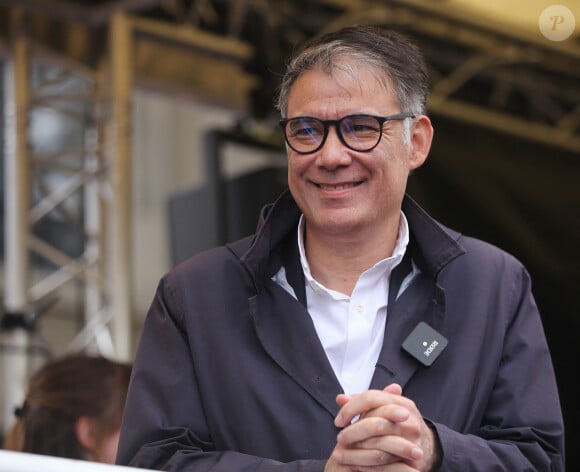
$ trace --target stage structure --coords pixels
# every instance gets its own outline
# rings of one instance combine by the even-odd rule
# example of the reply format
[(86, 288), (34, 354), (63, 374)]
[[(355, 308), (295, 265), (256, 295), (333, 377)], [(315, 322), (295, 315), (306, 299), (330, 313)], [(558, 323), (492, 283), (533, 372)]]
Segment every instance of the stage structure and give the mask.
[[(175, 50), (184, 75), (175, 82), (199, 81), (200, 71), (224, 78), (213, 82), (211, 93), (229, 107), (245, 108), (248, 92), (254, 81), (241, 67), (252, 51), (245, 43), (197, 31), (189, 27), (173, 27), (154, 19), (136, 17), (130, 14), (159, 4), (163, 1), (142, 0), (122, 2), (68, 3), (39, 1), (25, 2), (0, 1), (0, 56), (3, 65), (4, 141), (4, 204), (5, 220), (4, 303), (0, 334), (0, 370), (2, 390), (2, 433), (9, 428), (13, 420), (12, 409), (21, 403), (29, 375), (51, 351), (51, 346), (38, 346), (33, 336), (39, 318), (67, 284), (75, 283), (84, 286), (84, 319), (78, 332), (64, 351), (89, 350), (121, 360), (130, 360), (133, 275), (132, 270), (132, 97), (136, 75), (149, 84), (164, 83), (168, 68), (161, 64), (167, 50)], [(70, 145), (43, 153), (35, 140), (36, 120), (48, 113), (60, 121), (73, 122), (82, 136)], [(54, 235), (41, 230), (56, 220), (79, 236), (74, 250), (58, 245), (67, 235)], [(237, 77), (235, 84), (228, 83), (226, 77)]]

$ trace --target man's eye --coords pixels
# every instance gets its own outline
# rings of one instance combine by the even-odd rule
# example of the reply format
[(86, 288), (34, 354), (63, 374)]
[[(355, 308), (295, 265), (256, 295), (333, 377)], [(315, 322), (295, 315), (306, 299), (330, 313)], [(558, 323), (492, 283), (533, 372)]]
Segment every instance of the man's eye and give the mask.
[(350, 129), (355, 132), (376, 132), (378, 127), (367, 124), (359, 123), (355, 123), (350, 126)]
[(303, 127), (296, 130), (295, 133), (296, 136), (307, 136), (318, 135), (319, 133), (320, 132), (316, 129), (318, 128), (310, 127)]
[(355, 119), (351, 120), (347, 120), (343, 122), (343, 126), (344, 130), (348, 132), (359, 133), (371, 133), (379, 131), (379, 124), (375, 120), (363, 119)]
[(291, 136), (297, 138), (303, 138), (318, 137), (322, 132), (319, 126), (315, 126), (314, 124), (300, 123), (301, 124), (291, 127)]

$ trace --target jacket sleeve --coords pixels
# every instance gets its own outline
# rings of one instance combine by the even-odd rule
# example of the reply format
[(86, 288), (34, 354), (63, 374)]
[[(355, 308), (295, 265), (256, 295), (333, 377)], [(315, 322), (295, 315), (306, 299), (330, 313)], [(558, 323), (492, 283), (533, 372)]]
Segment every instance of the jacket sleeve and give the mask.
[(529, 276), (525, 269), (518, 265), (519, 271), (508, 288), (512, 304), (507, 315), (499, 318), (505, 321), (505, 336), (503, 340), (503, 350), (496, 378), (478, 431), (474, 434), (462, 434), (442, 424), (435, 425), (444, 453), (441, 471), (483, 471), (498, 470), (521, 471), (564, 471), (564, 428), (554, 372), (539, 313), (531, 291), (531, 284)]
[(205, 471), (220, 472), (255, 471), (259, 472), (278, 471), (314, 472), (323, 470), (325, 461), (307, 460), (284, 463), (230, 451), (216, 451), (210, 434), (198, 388), (187, 335), (180, 323), (180, 316), (173, 305), (178, 294), (172, 293), (161, 280), (145, 322), (136, 356), (122, 424), (117, 460), (118, 464), (159, 470), (184, 472), (191, 471), (201, 472)]

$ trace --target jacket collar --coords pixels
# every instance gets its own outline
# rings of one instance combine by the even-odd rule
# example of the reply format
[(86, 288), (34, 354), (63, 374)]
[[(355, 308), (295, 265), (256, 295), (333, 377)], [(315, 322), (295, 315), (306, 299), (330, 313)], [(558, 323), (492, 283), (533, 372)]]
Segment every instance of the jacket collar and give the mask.
[(269, 278), (281, 267), (282, 261), (279, 256), (279, 251), (284, 242), (289, 240), (295, 232), (301, 213), (290, 193), (286, 189), (274, 203), (266, 205), (261, 211), (255, 236), (250, 247), (240, 258), (242, 263), (246, 265), (252, 275), (254, 282), (258, 287), (262, 284), (264, 277)]
[(435, 220), (430, 216), (407, 194), (403, 200), (402, 209), (407, 218), (414, 243), (412, 246), (414, 251), (412, 257), (422, 270), (428, 273), (435, 279), (440, 271), (455, 258), (465, 253), (464, 248), (460, 245), (461, 234), (446, 227)]
[[(403, 208), (411, 229), (411, 257), (421, 269), (422, 273), (409, 289), (405, 291), (393, 305), (394, 312), (388, 316), (384, 342), (371, 383), (371, 388), (381, 388), (393, 382), (405, 385), (419, 367), (419, 363), (404, 352), (400, 345), (419, 320), (424, 320), (435, 329), (440, 329), (445, 309), (442, 290), (432, 283), (441, 269), (453, 259), (464, 252), (459, 243), (459, 234), (448, 230), (431, 218), (409, 197), (405, 197)], [(310, 317), (304, 312), (297, 311), (288, 304), (281, 304), (278, 309), (292, 316), (271, 316), (274, 307), (263, 305), (269, 298), (255, 295), (249, 297), (250, 311), (254, 319), (257, 334), (264, 348), (281, 367), (334, 416), (338, 409), (334, 399), (341, 387), (316, 336)], [(285, 192), (274, 204), (265, 207), (261, 215), (258, 230), (248, 250), (241, 256), (241, 260), (251, 273), (257, 290), (283, 265), (300, 302), (305, 306), (304, 281), (298, 254), (296, 232), (300, 212), (289, 192)], [(290, 350), (286, 346), (298, 346), (302, 349)], [(425, 296), (426, 292), (435, 296)]]
[[(275, 202), (264, 207), (261, 212), (255, 237), (249, 249), (242, 255), (241, 260), (249, 269), (253, 276), (255, 283), (260, 284), (260, 276), (271, 277), (281, 266), (282, 260), (276, 256), (278, 247), (287, 245), (289, 238), (295, 238), (296, 229), (301, 213), (290, 193), (287, 189)], [(434, 278), (451, 261), (465, 252), (460, 243), (461, 235), (439, 223), (427, 214), (410, 196), (406, 195), (403, 201), (402, 208), (409, 223), (410, 231), (414, 242), (412, 258), (420, 266), (421, 270), (428, 273)]]

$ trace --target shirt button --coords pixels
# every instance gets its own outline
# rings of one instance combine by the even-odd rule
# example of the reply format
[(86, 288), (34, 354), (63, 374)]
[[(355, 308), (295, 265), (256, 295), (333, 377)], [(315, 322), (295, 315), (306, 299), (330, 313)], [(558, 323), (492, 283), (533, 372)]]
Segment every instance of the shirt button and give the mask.
[(362, 314), (366, 311), (365, 310), (364, 306), (359, 304), (360, 305), (356, 305), (355, 310), (356, 313), (358, 314)]

